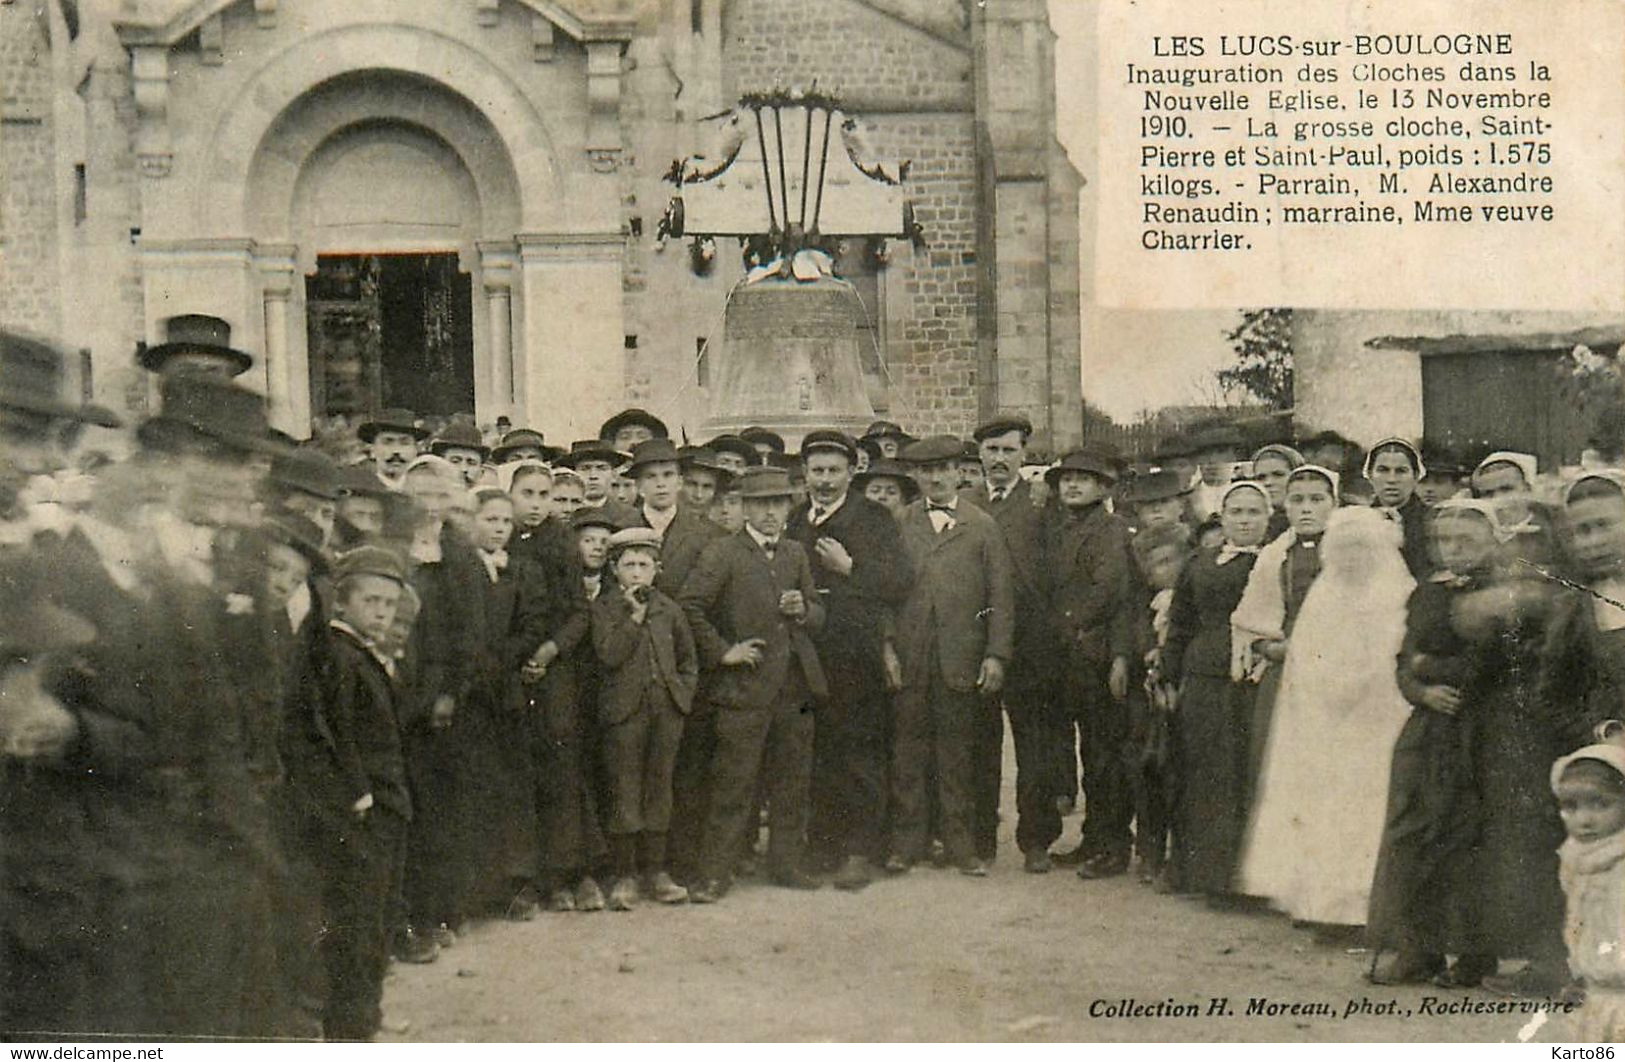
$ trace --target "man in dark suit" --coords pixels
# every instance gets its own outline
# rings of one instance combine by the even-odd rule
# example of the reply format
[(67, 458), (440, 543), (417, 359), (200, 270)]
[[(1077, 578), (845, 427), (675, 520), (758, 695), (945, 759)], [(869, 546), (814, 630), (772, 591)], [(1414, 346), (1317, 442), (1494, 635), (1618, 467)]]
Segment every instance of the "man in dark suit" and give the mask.
[(934, 757), (942, 838), (947, 856), (967, 875), (986, 876), (988, 863), (978, 855), (973, 834), (974, 750), (987, 747), (989, 730), (998, 725), (997, 700), (1012, 651), (1015, 622), (1010, 558), (996, 521), (958, 496), (958, 460), (963, 446), (952, 436), (937, 436), (910, 445), (904, 459), (914, 466), (924, 497), (907, 508), (902, 523), (903, 540), (914, 567), (914, 584), (896, 620), (898, 651), (903, 665), (903, 688), (898, 698), (894, 735), (892, 851), (885, 867), (896, 874), (905, 871), (921, 856), (927, 837), (928, 765)]
[(1061, 505), (1045, 557), (1052, 581), (1051, 618), (1066, 651), (1060, 663), (1062, 703), (1075, 719), (1082, 748), (1083, 785), (1086, 807), (1082, 844), (1063, 861), (1078, 864), (1078, 875), (1089, 880), (1125, 873), (1130, 859), (1133, 800), (1127, 766), (1129, 668), (1136, 650), (1134, 623), (1142, 593), (1131, 554), (1127, 522), (1106, 508), (1106, 499), (1119, 477), (1121, 458), (1107, 444), (1087, 443), (1045, 474)]
[[(965, 496), (995, 517), (1011, 557), (1015, 600), (1020, 616), (1015, 631), (1012, 663), (1001, 698), (1013, 732), (1017, 767), (1017, 841), (1027, 872), (1042, 873), (1050, 869), (1049, 847), (1059, 838), (1063, 824), (1055, 800), (1065, 789), (1055, 770), (1064, 735), (1057, 709), (1055, 662), (1060, 645), (1048, 615), (1050, 580), (1043, 553), (1048, 513), (1034, 505), (1031, 486), (1019, 476), (1033, 427), (1027, 417), (1018, 414), (992, 418), (973, 432), (985, 472), (985, 486)], [(975, 831), (979, 856), (992, 861), (996, 836), (1002, 750), (1002, 724), (988, 728), (989, 744), (978, 751)]]
[[(694, 511), (681, 504), (683, 477), (679, 449), (663, 434), (645, 441), (635, 447), (628, 473), (637, 484), (643, 501), (636, 511), (639, 526), (654, 528), (662, 534), (661, 563), (655, 586), (676, 601), (689, 574), (706, 546), (726, 532), (702, 511)], [(716, 745), (715, 706), (702, 695), (686, 721), (674, 769), (671, 824), (667, 841), (667, 860), (678, 879), (698, 879), (701, 838), (708, 813), (708, 776)]]
[(792, 497), (789, 478), (782, 470), (764, 467), (747, 470), (740, 485), (747, 521), (744, 529), (707, 547), (680, 597), (707, 675), (706, 696), (718, 706), (716, 751), (712, 761), (710, 810), (705, 828), (702, 863), (704, 882), (690, 894), (695, 902), (714, 902), (727, 890), (730, 869), (754, 808), (758, 781), (765, 778), (771, 812), (770, 872), (775, 883), (794, 888), (816, 888), (819, 882), (800, 867), (815, 735), (811, 703), (827, 694), (827, 683), (809, 634), (826, 620), (806, 554), (798, 543), (783, 537)]
[(800, 543), (812, 560), (814, 581), (828, 617), (814, 637), (820, 660), (830, 680), (831, 696), (819, 709), (812, 791), (812, 840), (840, 862), (834, 883), (842, 889), (861, 889), (871, 880), (871, 863), (885, 859), (884, 814), (888, 768), (886, 757), (891, 705), (882, 659), (883, 627), (888, 610), (901, 606), (912, 582), (912, 571), (896, 521), (884, 507), (850, 491), (857, 459), (857, 445), (842, 432), (826, 430), (808, 433), (801, 446), (811, 504), (794, 511), (786, 535)]

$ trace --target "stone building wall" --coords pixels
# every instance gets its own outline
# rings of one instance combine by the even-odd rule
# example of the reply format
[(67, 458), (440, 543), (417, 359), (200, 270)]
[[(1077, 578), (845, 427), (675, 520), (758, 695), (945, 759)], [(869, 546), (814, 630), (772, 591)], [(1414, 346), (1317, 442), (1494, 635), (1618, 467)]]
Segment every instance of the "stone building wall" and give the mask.
[(0, 322), (47, 334), (57, 333), (61, 322), (57, 253), (56, 186), (53, 175), (55, 148), (52, 117), (51, 60), (47, 31), (31, 5), (0, 5)]

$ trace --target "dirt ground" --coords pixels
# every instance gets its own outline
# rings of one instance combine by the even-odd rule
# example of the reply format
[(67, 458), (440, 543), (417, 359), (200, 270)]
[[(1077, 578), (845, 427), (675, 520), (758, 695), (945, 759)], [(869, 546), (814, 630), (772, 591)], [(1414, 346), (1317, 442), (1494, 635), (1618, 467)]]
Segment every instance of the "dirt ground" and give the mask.
[[(1276, 915), (1214, 911), (1198, 900), (1157, 895), (1131, 877), (1085, 883), (1063, 868), (1041, 877), (1023, 873), (1012, 841), (1013, 795), (1007, 792), (1000, 858), (985, 880), (924, 866), (858, 893), (794, 892), (747, 880), (716, 906), (642, 907), (631, 913), (545, 914), (532, 923), (484, 922), (431, 966), (395, 966), (385, 987), (386, 1041), (1073, 1041), (1077, 1040), (1328, 1041), (1514, 1041), (1529, 1015), (1428, 1015), (1426, 996), (1446, 1005), (1495, 1001), (1483, 991), (1371, 987), (1361, 979), (1368, 955), (1321, 943)], [(1328, 1004), (1336, 1016), (1247, 1013), (1253, 999), (1272, 1005)], [(1196, 1007), (1199, 1016), (1108, 1016), (1110, 1011), (1170, 1003)], [(1552, 1039), (1555, 1023), (1534, 1032), (1535, 1040)], [(1077, 839), (1075, 815), (1060, 846)]]

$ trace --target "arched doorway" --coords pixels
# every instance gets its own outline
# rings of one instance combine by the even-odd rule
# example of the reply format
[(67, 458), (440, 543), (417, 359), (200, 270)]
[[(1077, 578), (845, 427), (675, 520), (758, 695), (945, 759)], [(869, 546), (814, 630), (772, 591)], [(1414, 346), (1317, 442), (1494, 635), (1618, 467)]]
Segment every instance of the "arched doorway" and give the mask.
[(354, 420), (388, 406), (405, 406), (427, 415), (471, 413), (488, 422), (516, 406), (511, 286), (519, 208), (516, 176), (502, 141), (485, 116), (459, 95), (429, 79), (397, 71), (368, 70), (339, 75), (307, 91), (286, 108), (261, 142), (250, 177), (249, 211), (258, 229), (275, 234), (290, 271), (284, 302), (267, 297), (267, 316), (282, 314), (285, 347), (281, 387), (303, 424), (337, 416)]
[(304, 278), (311, 414), (314, 419), (363, 416), (391, 406), (439, 416), (476, 411), (472, 276), (461, 264), (478, 241), (480, 204), (477, 186), (456, 152), (432, 132), (408, 123), (372, 120), (347, 127), (330, 138), (305, 162), (293, 192), (297, 243), (315, 253), (315, 269)]

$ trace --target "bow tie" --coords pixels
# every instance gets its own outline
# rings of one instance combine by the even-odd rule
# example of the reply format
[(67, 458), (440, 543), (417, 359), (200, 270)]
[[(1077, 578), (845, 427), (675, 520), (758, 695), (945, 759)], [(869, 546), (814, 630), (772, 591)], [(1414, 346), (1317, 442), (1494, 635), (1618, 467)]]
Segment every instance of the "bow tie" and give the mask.
[(762, 549), (770, 558), (775, 554), (779, 542), (777, 538), (764, 540), (759, 543)]
[(1222, 545), (1216, 559), (1216, 565), (1222, 566), (1242, 555), (1256, 555), (1260, 553), (1260, 546), (1237, 546), (1227, 542)]
[(950, 516), (954, 515), (955, 511), (954, 507), (946, 504), (927, 503), (927, 512), (940, 512)]
[(1003, 488), (995, 488), (989, 491), (989, 499), (990, 503), (996, 504), (1001, 502), (1008, 497), (1010, 492), (1014, 488), (1007, 487)]

